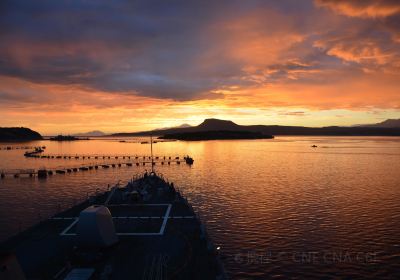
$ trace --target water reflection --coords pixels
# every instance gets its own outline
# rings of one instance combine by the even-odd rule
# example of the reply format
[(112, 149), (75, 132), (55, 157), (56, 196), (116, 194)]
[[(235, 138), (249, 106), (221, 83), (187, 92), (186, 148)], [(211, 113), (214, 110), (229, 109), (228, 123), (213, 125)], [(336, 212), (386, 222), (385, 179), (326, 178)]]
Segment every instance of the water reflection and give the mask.
[[(206, 221), (211, 235), (219, 246), (227, 268), (235, 279), (269, 278), (275, 276), (310, 278), (332, 277), (369, 278), (394, 278), (399, 276), (400, 238), (400, 175), (400, 139), (392, 137), (279, 137), (273, 140), (178, 142), (158, 143), (154, 145), (155, 155), (192, 155), (196, 163), (191, 167), (186, 165), (156, 166), (157, 170), (165, 175), (183, 190)], [(143, 171), (150, 166), (134, 166), (103, 170), (94, 170), (65, 175), (56, 175), (44, 181), (33, 178), (7, 178), (0, 181), (0, 234), (2, 238), (61, 208), (65, 208), (98, 188), (104, 189), (119, 180), (127, 181), (134, 174)], [(45, 145), (48, 153), (141, 155), (149, 153), (149, 145), (134, 143), (121, 143), (117, 140), (92, 140), (66, 143), (44, 141), (31, 143), (35, 145)], [(22, 151), (0, 151), (0, 168), (24, 168), (55, 167), (80, 163), (85, 160), (43, 159), (27, 159), (22, 156)], [(319, 147), (312, 149), (313, 143)]]

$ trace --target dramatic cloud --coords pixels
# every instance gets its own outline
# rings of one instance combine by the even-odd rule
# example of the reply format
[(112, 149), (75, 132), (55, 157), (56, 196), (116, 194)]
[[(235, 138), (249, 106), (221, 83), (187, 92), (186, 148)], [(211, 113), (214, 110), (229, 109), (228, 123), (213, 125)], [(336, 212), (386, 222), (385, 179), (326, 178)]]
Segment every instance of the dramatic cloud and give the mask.
[(319, 39), (314, 42), (314, 46), (324, 51), (327, 55), (339, 58), (344, 62), (350, 64), (347, 68), (350, 68), (351, 63), (357, 64), (351, 66), (354, 68), (357, 66), (366, 73), (375, 72), (389, 73), (396, 74), (400, 74), (400, 48), (397, 42), (394, 42), (390, 34), (382, 32), (374, 36), (369, 32), (366, 34), (363, 30), (352, 33), (344, 33), (337, 35), (328, 34)]
[[(61, 124), (76, 128), (86, 122), (88, 126), (96, 124), (109, 129), (140, 130), (148, 124), (168, 120), (160, 126), (171, 126), (184, 122), (195, 122), (199, 118), (217, 116), (250, 120), (256, 114), (269, 110), (274, 113), (261, 115), (305, 120), (312, 115), (308, 110), (344, 110), (364, 111), (385, 109), (389, 112), (399, 109), (400, 67), (400, 1), (378, 0), (374, 1), (292, 0), (271, 1), (265, 0), (198, 0), (190, 1), (138, 0), (98, 1), (4, 0), (0, 4), (0, 125), (16, 125), (24, 120), (36, 127), (44, 113), (55, 114), (54, 123), (40, 124), (41, 129), (49, 131)], [(70, 124), (68, 115), (79, 116), (76, 124)], [(332, 125), (341, 113), (332, 112)]]
[(179, 100), (208, 99), (222, 98), (215, 92), (233, 86), (248, 86), (258, 81), (259, 73), (265, 73), (268, 81), (284, 78), (297, 79), (301, 72), (314, 71), (314, 67), (308, 68), (303, 56), (314, 55), (305, 43), (307, 27), (317, 16), (306, 15), (312, 6), (305, 6), (292, 1), (284, 1), (280, 3), (256, 1), (178, 1), (172, 4), (164, 1), (58, 1), (40, 1), (33, 4), (26, 0), (4, 1), (0, 22), (0, 74), (24, 79), (36, 83), (47, 83), (67, 85), (77, 85), (97, 90)]
[(397, 14), (400, 14), (400, 2), (397, 0), (315, 0), (316, 4), (320, 6), (329, 8), (338, 13), (350, 16), (359, 17), (371, 17), (375, 18), (380, 17), (385, 17)]
[(205, 26), (211, 23), (205, 13), (211, 18), (216, 15), (212, 12), (216, 5), (182, 1), (179, 5), (171, 6), (163, 1), (117, 1), (113, 2), (107, 1), (41, 1), (34, 3), (17, 0), (3, 3), (0, 25), (1, 30), (0, 57), (0, 74), (22, 78), (33, 82), (81, 85), (95, 89), (113, 92), (125, 92), (162, 98), (189, 99), (200, 97), (208, 97), (212, 94), (211, 90), (218, 86), (218, 75), (211, 79), (210, 72), (226, 75), (234, 65), (212, 65), (202, 70), (198, 62), (208, 43), (197, 36)]

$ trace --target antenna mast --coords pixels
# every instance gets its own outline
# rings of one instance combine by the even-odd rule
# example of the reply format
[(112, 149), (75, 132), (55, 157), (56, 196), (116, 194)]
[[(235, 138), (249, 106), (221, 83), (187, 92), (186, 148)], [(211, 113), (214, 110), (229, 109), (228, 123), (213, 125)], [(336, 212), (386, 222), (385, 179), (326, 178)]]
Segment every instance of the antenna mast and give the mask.
[(151, 146), (151, 172), (154, 173), (154, 168), (153, 153), (153, 145), (152, 134), (150, 134)]

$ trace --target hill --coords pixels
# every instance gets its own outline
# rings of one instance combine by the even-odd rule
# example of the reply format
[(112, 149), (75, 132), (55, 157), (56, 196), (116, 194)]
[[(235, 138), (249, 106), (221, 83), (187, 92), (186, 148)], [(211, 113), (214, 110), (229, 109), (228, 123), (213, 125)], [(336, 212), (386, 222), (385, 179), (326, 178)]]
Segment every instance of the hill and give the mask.
[(178, 126), (172, 127), (167, 127), (154, 129), (153, 131), (157, 131), (171, 129), (180, 128), (184, 128), (191, 127), (191, 125), (187, 124), (183, 124)]
[(227, 131), (240, 131), (257, 132), (269, 135), (284, 135), (335, 136), (400, 136), (400, 128), (394, 127), (368, 127), (364, 126), (352, 127), (345, 127), (333, 126), (316, 128), (314, 127), (290, 126), (268, 125), (239, 125), (229, 120), (207, 119), (204, 122), (197, 126), (182, 128), (174, 128), (155, 131), (148, 131), (129, 133), (120, 133), (110, 135), (119, 137), (128, 136), (147, 136), (151, 134), (155, 136), (160, 136), (169, 134), (184, 133), (207, 131), (218, 131), (222, 130)]
[(243, 139), (270, 139), (275, 138), (271, 135), (266, 135), (262, 133), (258, 132), (240, 131), (218, 130), (214, 130), (212, 131), (205, 131), (191, 132), (181, 133), (167, 134), (163, 136), (159, 137), (159, 139), (172, 139), (189, 141), (210, 140), (220, 140)]
[(391, 128), (400, 128), (400, 119), (388, 119), (384, 121), (376, 124), (362, 125), (357, 125), (360, 127), (374, 127)]
[(6, 127), (4, 128), (0, 128), (0, 141), (24, 141), (37, 140), (41, 140), (43, 139), (41, 135), (39, 133), (28, 128), (20, 127)]
[(83, 133), (79, 133), (72, 135), (74, 136), (83, 137), (81, 136), (90, 137), (96, 137), (103, 136), (107, 135), (103, 132), (98, 130), (96, 130), (92, 131)]
[(80, 138), (68, 135), (64, 136), (65, 135), (58, 135), (54, 137), (52, 137), (48, 140), (53, 141), (61, 141), (59, 142), (66, 141), (71, 141), (86, 140), (90, 140), (87, 138)]

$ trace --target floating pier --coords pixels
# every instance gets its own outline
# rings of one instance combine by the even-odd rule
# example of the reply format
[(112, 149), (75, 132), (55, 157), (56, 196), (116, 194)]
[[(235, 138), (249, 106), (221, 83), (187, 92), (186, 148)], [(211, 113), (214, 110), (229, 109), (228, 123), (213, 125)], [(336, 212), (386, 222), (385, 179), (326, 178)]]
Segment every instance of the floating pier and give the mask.
[[(98, 159), (103, 160), (111, 159), (134, 160), (142, 160), (140, 159), (147, 160), (145, 159), (151, 160), (151, 156), (139, 155), (123, 155), (117, 154), (119, 155), (103, 154), (92, 155), (78, 154), (52, 154), (48, 153), (44, 154), (40, 154), (31, 152), (25, 154), (26, 157), (36, 158), (59, 159), (69, 159), (84, 160), (88, 159), (93, 160), (93, 159), (98, 160)], [(153, 161), (172, 160), (178, 160), (182, 158), (179, 156), (153, 156)]]
[(36, 175), (37, 173), (35, 169), (12, 169), (8, 170), (1, 170), (0, 172), (0, 176), (1, 178), (5, 178), (7, 176), (12, 176), (16, 178), (20, 177), (21, 176), (27, 176), (32, 177)]
[(29, 150), (44, 149), (47, 147), (43, 146), (2, 146), (1, 148), (0, 146), (0, 150)]
[[(43, 154), (45, 146), (41, 147), (22, 147), (25, 148), (33, 148), (35, 150), (23, 153), (25, 157), (39, 159), (55, 159), (96, 160), (101, 162), (99, 162), (82, 164), (77, 167), (69, 167), (71, 166), (44, 169), (44, 168), (36, 170), (34, 169), (22, 169), (0, 170), (0, 179), (4, 178), (7, 176), (11, 176), (18, 178), (25, 175), (30, 177), (47, 178), (47, 175), (72, 173), (80, 171), (81, 172), (102, 168), (105, 169), (112, 167), (113, 168), (125, 166), (130, 167), (134, 165), (139, 166), (144, 166), (149, 165), (153, 167), (158, 164), (164, 165), (165, 164), (171, 165), (173, 163), (180, 165), (181, 161), (185, 162), (189, 165), (193, 165), (193, 159), (188, 156), (182, 158), (179, 156), (157, 156), (135, 155), (121, 155), (97, 154), (93, 155), (75, 154)], [(104, 162), (108, 160), (114, 160), (111, 162)]]
[[(170, 165), (172, 163), (180, 164), (182, 161), (187, 163), (189, 165), (193, 164), (194, 160), (188, 156), (183, 157), (177, 156), (155, 156), (152, 158), (151, 156), (127, 155), (82, 155), (74, 154), (76, 155), (68, 154), (40, 154), (33, 152), (28, 153), (24, 153), (26, 157), (42, 159), (54, 159), (89, 160), (98, 160), (102, 161), (107, 160), (115, 160), (118, 162), (111, 162), (109, 167), (116, 167), (117, 164), (119, 167), (123, 164), (128, 164), (128, 166), (132, 166), (133, 164), (140, 165), (146, 165), (146, 163), (153, 163), (153, 165), (159, 164), (163, 165), (166, 164)], [(99, 164), (104, 165), (101, 161)], [(120, 162), (123, 161), (123, 163)]]
[(98, 164), (92, 163), (85, 165), (81, 165), (77, 167), (70, 167), (70, 166), (36, 170), (34, 169), (20, 169), (0, 170), (0, 177), (3, 178), (11, 176), (17, 178), (24, 176), (32, 177), (45, 178), (49, 175), (58, 174), (64, 174), (76, 172), (83, 172), (101, 168), (106, 169), (112, 167), (113, 168), (127, 167), (131, 167), (135, 164), (137, 166), (155, 165), (159, 164), (163, 165), (166, 164), (171, 165), (171, 163), (180, 164), (181, 162), (180, 160), (176, 160), (160, 161), (160, 162), (145, 160), (146, 161), (130, 162), (106, 163)]

